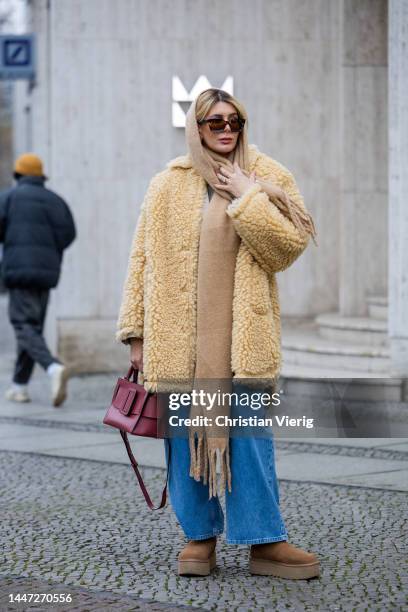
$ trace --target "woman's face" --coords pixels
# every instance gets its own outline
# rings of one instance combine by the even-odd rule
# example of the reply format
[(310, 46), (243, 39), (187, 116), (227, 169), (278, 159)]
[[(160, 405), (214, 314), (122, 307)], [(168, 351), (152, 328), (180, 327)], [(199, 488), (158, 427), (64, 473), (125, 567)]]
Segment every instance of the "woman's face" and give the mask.
[[(228, 156), (234, 149), (237, 143), (240, 132), (231, 132), (230, 125), (226, 125), (223, 132), (212, 132), (207, 122), (203, 124), (198, 126), (199, 132), (202, 140), (208, 148), (222, 155)], [(225, 121), (239, 114), (233, 105), (227, 102), (219, 101), (213, 105), (205, 119), (216, 118), (223, 118)]]

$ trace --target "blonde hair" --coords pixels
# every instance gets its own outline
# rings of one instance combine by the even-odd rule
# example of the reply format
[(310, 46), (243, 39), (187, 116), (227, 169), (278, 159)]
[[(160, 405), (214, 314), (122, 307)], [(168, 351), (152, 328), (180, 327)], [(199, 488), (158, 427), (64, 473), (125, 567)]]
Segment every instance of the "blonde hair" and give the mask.
[(226, 102), (231, 104), (236, 110), (241, 117), (247, 120), (247, 114), (244, 107), (234, 96), (223, 90), (214, 88), (210, 88), (200, 93), (196, 100), (196, 117), (197, 121), (201, 121), (207, 116), (213, 105), (219, 102)]

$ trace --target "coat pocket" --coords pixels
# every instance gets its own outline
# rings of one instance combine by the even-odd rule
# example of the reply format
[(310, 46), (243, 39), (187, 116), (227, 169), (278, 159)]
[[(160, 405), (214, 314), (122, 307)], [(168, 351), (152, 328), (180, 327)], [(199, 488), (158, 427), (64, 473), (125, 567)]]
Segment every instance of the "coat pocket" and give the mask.
[(271, 308), (271, 304), (269, 284), (269, 279), (267, 274), (258, 264), (254, 259), (251, 268), (251, 309), (257, 314), (262, 315), (266, 315)]

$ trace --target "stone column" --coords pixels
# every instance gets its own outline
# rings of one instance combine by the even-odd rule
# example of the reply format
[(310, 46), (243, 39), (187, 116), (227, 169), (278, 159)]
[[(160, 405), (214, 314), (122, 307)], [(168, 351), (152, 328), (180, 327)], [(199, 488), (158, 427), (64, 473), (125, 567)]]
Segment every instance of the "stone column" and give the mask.
[(340, 236), (339, 311), (342, 316), (365, 316), (368, 310), (367, 298), (372, 295), (387, 295), (387, 184), (388, 180), (387, 135), (387, 0), (344, 0), (339, 6), (343, 9), (343, 44), (341, 61), (342, 113), (341, 119), (342, 179), (341, 208), (339, 212)]
[(389, 34), (388, 38), (389, 64), (388, 90), (389, 96), (389, 318), (388, 322), (391, 347), (391, 375), (408, 377), (408, 0), (389, 0)]

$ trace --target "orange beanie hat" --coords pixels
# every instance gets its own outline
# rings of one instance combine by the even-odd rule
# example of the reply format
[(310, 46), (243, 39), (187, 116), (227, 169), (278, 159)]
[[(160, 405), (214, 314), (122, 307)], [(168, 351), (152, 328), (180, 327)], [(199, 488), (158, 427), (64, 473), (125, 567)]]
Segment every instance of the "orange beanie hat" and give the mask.
[(42, 160), (36, 155), (32, 153), (24, 153), (16, 159), (14, 166), (14, 171), (22, 175), (39, 176), (44, 176)]

